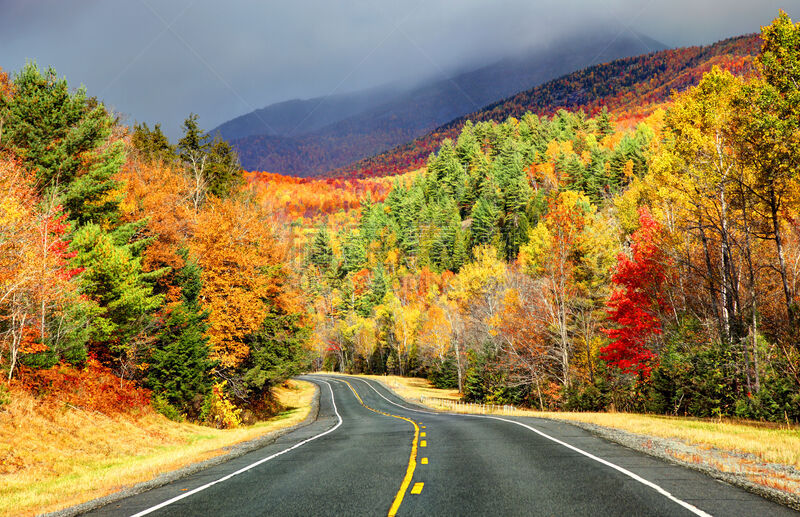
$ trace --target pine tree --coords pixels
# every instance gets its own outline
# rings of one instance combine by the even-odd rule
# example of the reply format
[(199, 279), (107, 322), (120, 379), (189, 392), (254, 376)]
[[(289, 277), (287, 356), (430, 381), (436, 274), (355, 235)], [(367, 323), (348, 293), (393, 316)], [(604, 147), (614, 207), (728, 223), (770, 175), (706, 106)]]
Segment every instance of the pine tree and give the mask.
[(472, 122), (468, 120), (465, 124), (458, 139), (455, 151), (456, 156), (464, 169), (468, 171), (474, 160), (482, 153), (478, 140), (473, 131), (473, 126)]
[(311, 248), (309, 252), (309, 261), (319, 268), (320, 272), (324, 273), (329, 272), (333, 264), (333, 252), (330, 243), (330, 238), (326, 227), (323, 222), (319, 227), (317, 232), (311, 244)]
[(215, 136), (211, 143), (208, 153), (206, 172), (208, 179), (208, 192), (220, 198), (225, 198), (231, 195), (238, 187), (244, 183), (241, 166), (237, 154), (230, 144), (219, 136)]
[(202, 400), (211, 386), (210, 374), (213, 364), (209, 359), (208, 339), (205, 335), (208, 325), (206, 321), (209, 313), (201, 307), (199, 296), (202, 286), (201, 271), (196, 262), (189, 260), (186, 250), (180, 253), (187, 262), (176, 276), (176, 282), (181, 288), (181, 301), (169, 309), (164, 326), (156, 341), (155, 346), (150, 356), (147, 383), (157, 396), (177, 410), (194, 418), (199, 416)]
[(71, 245), (76, 254), (73, 263), (76, 267), (85, 269), (80, 276), (80, 291), (85, 297), (98, 305), (100, 311), (89, 323), (91, 337), (90, 348), (105, 363), (118, 366), (123, 376), (129, 376), (142, 359), (144, 351), (142, 340), (146, 329), (151, 325), (153, 312), (162, 304), (163, 296), (153, 294), (152, 279), (164, 272), (143, 273), (140, 258), (134, 256), (127, 247), (115, 244), (114, 239), (99, 226), (90, 222), (75, 232)]
[(118, 217), (119, 196), (114, 193), (120, 187), (114, 176), (125, 162), (125, 151), (122, 141), (110, 142), (113, 119), (102, 104), (86, 97), (85, 88), (70, 94), (66, 79), (57, 77), (55, 70), (50, 68), (43, 74), (35, 63), (28, 63), (14, 79), (15, 95), (0, 97), (0, 120), (4, 120), (0, 142), (0, 149), (7, 149), (22, 160), (23, 164), (35, 171), (45, 197), (51, 197), (66, 209), (70, 219), (81, 225), (92, 222), (106, 226), (115, 224)]
[(597, 131), (601, 138), (612, 134), (616, 131), (613, 123), (610, 118), (607, 107), (605, 105), (601, 111), (598, 115), (596, 119)]
[(350, 233), (344, 240), (342, 252), (343, 256), (343, 260), (340, 268), (342, 277), (346, 274), (359, 271), (365, 267), (367, 259), (366, 247), (362, 238), (358, 235), (354, 233)]
[(497, 229), (500, 213), (498, 208), (484, 197), (481, 197), (476, 203), (471, 213), (472, 222), (471, 227), (472, 243), (472, 247), (482, 244), (491, 244), (494, 240), (497, 234)]
[(133, 147), (138, 151), (140, 156), (149, 161), (157, 160), (166, 163), (173, 163), (177, 158), (176, 149), (162, 132), (160, 124), (155, 124), (154, 128), (151, 130), (146, 123), (141, 124), (135, 124), (131, 140)]
[[(500, 210), (498, 223), (500, 227), (501, 248), (506, 259), (513, 260), (517, 255), (520, 245), (524, 243), (527, 237), (528, 225), (526, 214), (526, 209), (531, 190), (522, 163), (521, 157), (517, 149), (517, 144), (509, 138), (492, 167), (492, 172), (500, 188), (500, 197), (498, 205)], [(479, 241), (487, 244), (490, 241)]]
[(183, 162), (186, 172), (192, 182), (191, 198), (195, 211), (199, 212), (200, 208), (205, 201), (210, 184), (207, 169), (209, 165), (208, 160), (208, 155), (210, 147), (209, 136), (199, 127), (197, 115), (192, 113), (185, 120), (183, 124), (183, 137), (179, 140), (177, 148), (179, 158)]
[(211, 146), (209, 135), (199, 127), (198, 118), (197, 114), (191, 113), (184, 121), (182, 127), (183, 131), (183, 135), (179, 141), (177, 147), (179, 157), (185, 162), (190, 163), (199, 161), (207, 154)]
[(302, 372), (308, 365), (304, 343), (308, 341), (309, 331), (302, 320), (300, 314), (286, 314), (273, 308), (265, 319), (260, 330), (247, 338), (250, 353), (239, 369), (244, 371), (242, 377), (242, 384), (246, 397), (253, 402), (250, 407), (258, 418), (269, 416), (273, 407), (269, 404), (271, 388)]
[(525, 180), (518, 178), (506, 187), (504, 194), (504, 204), (500, 222), (501, 226), (502, 251), (505, 259), (510, 261), (515, 260), (520, 248), (527, 240), (529, 225), (526, 213), (526, 208), (530, 193), (530, 188)]

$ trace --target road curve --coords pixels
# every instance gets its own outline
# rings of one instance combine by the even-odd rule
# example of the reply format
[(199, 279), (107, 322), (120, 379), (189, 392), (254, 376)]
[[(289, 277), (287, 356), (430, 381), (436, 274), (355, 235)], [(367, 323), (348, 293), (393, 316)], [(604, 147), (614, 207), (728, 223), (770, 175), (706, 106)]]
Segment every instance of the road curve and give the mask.
[(112, 503), (87, 514), (98, 516), (165, 515), (185, 516), (330, 515), (414, 515), (693, 516), (798, 516), (797, 512), (691, 470), (673, 465), (606, 441), (569, 424), (536, 418), (488, 417), (435, 413), (406, 403), (380, 383), (355, 377), (311, 375), (302, 377), (320, 386), (320, 413), (315, 423), (283, 436), (266, 447), (162, 487)]

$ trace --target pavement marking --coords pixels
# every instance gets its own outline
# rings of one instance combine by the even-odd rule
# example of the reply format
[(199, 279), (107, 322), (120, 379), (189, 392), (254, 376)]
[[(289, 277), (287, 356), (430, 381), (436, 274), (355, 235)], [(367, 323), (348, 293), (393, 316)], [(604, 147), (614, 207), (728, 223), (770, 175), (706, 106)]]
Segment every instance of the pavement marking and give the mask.
[(429, 458), (425, 457), (421, 459), (421, 464), (426, 465), (428, 464), (428, 459)]
[(670, 500), (683, 507), (695, 515), (702, 517), (712, 517), (710, 514), (698, 508), (693, 505), (674, 496), (668, 491), (656, 484), (645, 479), (626, 469), (583, 450), (571, 445), (523, 423), (516, 421), (503, 418), (485, 415), (474, 415), (444, 412), (439, 412), (427, 411), (410, 408), (394, 402), (390, 400), (382, 394), (370, 383), (363, 379), (360, 379), (366, 384), (382, 398), (391, 404), (406, 410), (420, 413), (446, 415), (461, 416), (471, 418), (481, 418), (497, 420), (514, 424), (524, 427), (543, 437), (613, 469), (656, 491)]
[(421, 437), (426, 437), (426, 432), (421, 432), (421, 436), (420, 434)]
[[(419, 433), (419, 428), (416, 422), (408, 418), (401, 416), (383, 412), (366, 405), (352, 385), (347, 381), (343, 379), (336, 379), (347, 384), (361, 405), (373, 412), (410, 422), (414, 427), (414, 437), (412, 443), (412, 447), (406, 474), (396, 495), (392, 505), (389, 510), (388, 517), (395, 517), (411, 482), (416, 465), (417, 448), (417, 444)], [(421, 446), (425, 446), (424, 440)]]
[(422, 440), (420, 443), (420, 446), (423, 447), (427, 447), (427, 442), (426, 440)]
[(411, 494), (420, 494), (423, 488), (424, 484), (423, 482), (416, 482), (411, 490)]
[(303, 445), (332, 432), (342, 425), (343, 421), (336, 406), (334, 396), (331, 385), (327, 382), (319, 380), (328, 386), (331, 394), (331, 400), (334, 411), (338, 419), (338, 423), (333, 427), (324, 432), (313, 436), (277, 453), (257, 461), (223, 477), (163, 502), (159, 504), (141, 511), (130, 517), (140, 517), (149, 514), (206, 489), (212, 486), (232, 478), (235, 476), (250, 470), (272, 459), (282, 455)]

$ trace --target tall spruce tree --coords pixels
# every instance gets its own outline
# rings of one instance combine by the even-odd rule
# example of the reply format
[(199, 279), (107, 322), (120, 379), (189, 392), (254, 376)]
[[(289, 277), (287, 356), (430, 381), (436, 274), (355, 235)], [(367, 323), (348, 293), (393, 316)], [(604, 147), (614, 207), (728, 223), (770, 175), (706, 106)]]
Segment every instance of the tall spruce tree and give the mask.
[(244, 183), (241, 167), (237, 153), (229, 143), (217, 135), (212, 141), (208, 153), (208, 162), (207, 166), (208, 184), (209, 193), (221, 198), (229, 197), (238, 187)]
[(141, 124), (135, 124), (131, 138), (131, 142), (134, 148), (138, 151), (140, 156), (146, 160), (159, 160), (166, 163), (171, 163), (175, 161), (177, 157), (175, 146), (172, 145), (162, 131), (160, 124), (155, 124), (152, 131), (146, 123)]
[(200, 302), (200, 292), (202, 288), (201, 269), (195, 261), (190, 260), (185, 249), (181, 253), (186, 265), (176, 274), (176, 283), (181, 289), (181, 299), (178, 303), (169, 308), (163, 328), (159, 334), (149, 360), (147, 383), (156, 396), (191, 418), (197, 418), (200, 413), (203, 397), (210, 388), (211, 382), (210, 373), (214, 364), (209, 358), (208, 338), (204, 335), (208, 327), (207, 320), (209, 312), (203, 309)]
[(70, 219), (81, 225), (92, 222), (106, 226), (116, 224), (120, 199), (115, 193), (120, 184), (113, 177), (121, 168), (126, 157), (122, 141), (109, 141), (114, 121), (103, 105), (87, 97), (84, 87), (70, 93), (66, 79), (58, 77), (53, 67), (42, 72), (35, 63), (28, 62), (14, 79), (14, 95), (0, 97), (0, 120), (4, 120), (0, 142), (0, 148), (8, 150), (21, 159), (23, 164), (35, 172), (44, 196), (52, 198), (66, 209)]
[(309, 261), (318, 268), (324, 274), (330, 271), (333, 264), (334, 257), (330, 242), (330, 237), (327, 228), (324, 223), (321, 223), (313, 240), (311, 246), (309, 253)]

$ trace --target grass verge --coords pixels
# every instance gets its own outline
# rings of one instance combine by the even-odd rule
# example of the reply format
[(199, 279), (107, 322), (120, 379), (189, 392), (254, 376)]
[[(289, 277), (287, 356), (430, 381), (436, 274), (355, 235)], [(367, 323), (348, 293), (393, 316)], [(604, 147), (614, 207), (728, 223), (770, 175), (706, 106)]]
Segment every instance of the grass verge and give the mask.
[(200, 461), (224, 454), (225, 448), (301, 422), (308, 415), (315, 390), (313, 384), (303, 381), (292, 380), (276, 390), (277, 398), (287, 410), (271, 419), (251, 426), (222, 430), (186, 423), (173, 422), (148, 408), (135, 414), (108, 416), (49, 401), (42, 401), (21, 390), (12, 390), (10, 403), (0, 406), (0, 515), (31, 515), (54, 511), (107, 495), (123, 488)]

